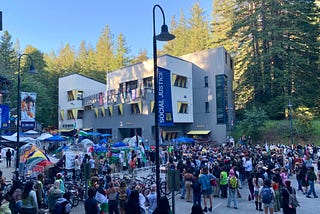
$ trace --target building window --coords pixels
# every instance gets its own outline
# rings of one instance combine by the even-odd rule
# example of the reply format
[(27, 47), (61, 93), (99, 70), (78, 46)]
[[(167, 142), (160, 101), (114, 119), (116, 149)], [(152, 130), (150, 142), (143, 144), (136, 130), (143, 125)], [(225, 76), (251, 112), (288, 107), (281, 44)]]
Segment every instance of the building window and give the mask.
[(139, 103), (132, 103), (131, 106), (131, 114), (141, 114), (142, 102), (137, 102)]
[(72, 101), (75, 100), (75, 95), (74, 90), (69, 91), (67, 93), (68, 101)]
[(178, 102), (178, 113), (180, 113), (184, 114), (188, 113), (188, 103), (184, 102)]
[(83, 91), (77, 91), (77, 100), (83, 100)]
[(226, 51), (225, 54), (225, 64), (228, 64), (228, 55)]
[(153, 87), (153, 78), (151, 77), (146, 77), (148, 78), (144, 78), (143, 81), (143, 85), (144, 89), (152, 89)]
[(129, 92), (134, 89), (137, 89), (138, 87), (138, 80), (136, 80), (132, 81), (126, 82), (126, 91)]
[(224, 75), (217, 75), (216, 78), (216, 101), (217, 107), (216, 111), (217, 117), (217, 124), (226, 124), (228, 118), (227, 117), (227, 111), (226, 113), (227, 105), (227, 77)]
[(209, 83), (208, 85), (208, 76), (205, 76), (204, 79), (204, 86), (207, 87), (208, 87)]
[(210, 113), (209, 108), (209, 102), (205, 102), (205, 113)]
[(78, 110), (77, 117), (77, 119), (83, 119), (84, 111), (85, 110)]
[(186, 88), (187, 82), (187, 78), (183, 76), (173, 74), (172, 79), (172, 80), (174, 86), (179, 87)]
[(73, 114), (72, 110), (67, 110), (67, 118), (68, 120), (75, 119)]

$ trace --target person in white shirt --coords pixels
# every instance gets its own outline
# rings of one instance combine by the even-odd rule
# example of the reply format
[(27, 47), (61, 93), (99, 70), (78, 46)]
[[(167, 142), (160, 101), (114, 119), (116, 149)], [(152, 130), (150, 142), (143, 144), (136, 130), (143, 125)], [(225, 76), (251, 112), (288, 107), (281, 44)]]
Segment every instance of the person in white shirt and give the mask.
[(157, 199), (156, 190), (156, 186), (154, 183), (151, 187), (151, 192), (148, 194), (147, 199), (148, 197), (148, 203), (149, 207), (148, 210), (148, 214), (152, 214), (156, 208), (157, 206)]
[(74, 165), (75, 173), (75, 179), (77, 182), (80, 178), (81, 174), (81, 157), (80, 155), (76, 155), (75, 158), (75, 167)]
[(28, 181), (21, 196), (22, 202), (21, 210), (20, 213), (29, 214), (37, 213), (38, 211), (38, 205), (37, 200), (36, 193), (33, 189), (34, 184), (33, 181)]
[(146, 213), (146, 205), (145, 207), (146, 200), (145, 196), (141, 193), (141, 188), (139, 185), (135, 187), (135, 191), (136, 189), (139, 193), (139, 204), (140, 208), (144, 210), (144, 213)]

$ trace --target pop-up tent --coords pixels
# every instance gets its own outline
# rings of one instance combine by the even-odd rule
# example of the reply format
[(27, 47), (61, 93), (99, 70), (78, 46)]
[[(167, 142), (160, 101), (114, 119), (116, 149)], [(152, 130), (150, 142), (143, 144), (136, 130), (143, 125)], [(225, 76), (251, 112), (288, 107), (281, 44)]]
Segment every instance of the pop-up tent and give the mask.
[(56, 142), (68, 141), (67, 140), (67, 138), (61, 135), (56, 134), (58, 135), (53, 135), (52, 137), (45, 139), (45, 141)]
[(180, 138), (173, 139), (172, 142), (177, 143), (195, 143), (196, 141), (194, 139), (186, 137), (178, 137)]

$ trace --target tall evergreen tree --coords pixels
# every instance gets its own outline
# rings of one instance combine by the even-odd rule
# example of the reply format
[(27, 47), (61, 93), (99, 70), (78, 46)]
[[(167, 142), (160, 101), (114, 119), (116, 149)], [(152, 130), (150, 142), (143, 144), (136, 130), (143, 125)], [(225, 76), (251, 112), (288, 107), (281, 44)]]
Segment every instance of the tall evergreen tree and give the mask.
[(7, 78), (10, 80), (14, 80), (14, 73), (17, 69), (16, 64), (17, 66), (17, 54), (15, 50), (13, 45), (12, 38), (8, 31), (4, 31), (4, 32), (0, 39), (0, 76)]
[(116, 48), (115, 53), (115, 64), (114, 69), (116, 69), (126, 66), (130, 65), (129, 64), (129, 59), (128, 55), (129, 53), (129, 49), (127, 46), (126, 40), (123, 34), (119, 34), (117, 38)]
[(188, 21), (190, 27), (189, 34), (189, 39), (188, 52), (190, 53), (199, 51), (204, 50), (209, 48), (210, 28), (208, 22), (206, 15), (205, 17), (204, 9), (200, 7), (199, 2), (196, 2), (191, 10), (191, 17)]
[(181, 10), (180, 15), (179, 21), (177, 24), (174, 16), (172, 17), (171, 26), (171, 30), (172, 34), (174, 34), (176, 38), (175, 39), (168, 42), (164, 45), (163, 49), (165, 53), (170, 54), (174, 56), (180, 56), (185, 54), (188, 53), (189, 37), (188, 31), (189, 33), (189, 31), (183, 10)]
[(107, 71), (113, 70), (115, 64), (114, 47), (113, 35), (111, 32), (110, 27), (106, 26), (100, 36), (96, 45), (95, 60), (95, 69), (96, 69), (99, 76), (100, 81), (104, 81), (105, 80), (105, 76)]
[(223, 46), (233, 57), (238, 50), (238, 42), (233, 38), (233, 35), (230, 35), (230, 30), (231, 30), (234, 18), (233, 18), (235, 6), (235, 0), (214, 0), (213, 3), (212, 15), (211, 30), (211, 39), (210, 48), (215, 48)]
[(138, 54), (135, 58), (134, 56), (130, 63), (133, 64), (141, 62), (148, 60), (147, 51), (146, 49), (140, 49)]
[[(302, 85), (314, 86), (319, 80), (309, 82), (312, 75), (319, 78), (319, 71), (313, 62), (319, 57), (319, 45), (317, 41), (318, 24), (314, 18), (315, 10), (315, 4), (310, 1), (299, 1), (301, 0), (287, 2), (272, 0), (248, 1), (238, 0), (235, 15), (236, 19), (233, 29), (233, 35), (237, 35), (241, 45), (247, 46), (243, 64), (247, 65), (242, 76), (244, 79), (241, 84), (241, 89), (250, 88), (252, 100), (249, 102), (254, 105), (263, 107), (269, 116), (277, 118), (284, 116), (284, 112), (289, 98), (299, 106), (297, 97), (303, 97)], [(309, 95), (316, 99), (315, 94)], [(314, 106), (314, 104), (309, 103), (309, 107)], [(297, 94), (299, 90), (301, 94)]]
[(59, 75), (61, 76), (65, 76), (75, 72), (76, 66), (76, 56), (74, 48), (72, 47), (67, 43), (66, 45), (59, 50), (56, 60), (59, 67)]

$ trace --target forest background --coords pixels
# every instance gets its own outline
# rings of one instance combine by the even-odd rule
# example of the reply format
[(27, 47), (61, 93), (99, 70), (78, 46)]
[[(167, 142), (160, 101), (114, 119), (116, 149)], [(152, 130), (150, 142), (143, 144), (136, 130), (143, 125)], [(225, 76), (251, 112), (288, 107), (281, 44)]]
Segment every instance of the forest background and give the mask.
[[(256, 140), (263, 141), (287, 142), (294, 137), (300, 142), (311, 142), (320, 143), (320, 127), (319, 123), (320, 107), (320, 71), (319, 66), (320, 38), (319, 31), (320, 17), (319, 19), (320, 0), (213, 0), (213, 8), (204, 8), (212, 11), (210, 17), (206, 16), (200, 4), (196, 2), (191, 9), (191, 16), (186, 18), (182, 10), (178, 17), (171, 17), (170, 32), (175, 35), (176, 39), (166, 43), (158, 54), (169, 54), (175, 56), (179, 56), (211, 48), (222, 46), (232, 55), (235, 79), (234, 84), (236, 120), (231, 132), (237, 138), (242, 135), (250, 136)], [(24, 50), (20, 50), (19, 41), (13, 42), (9, 31), (4, 31), (0, 40), (0, 76), (8, 79), (10, 84), (5, 85), (8, 92), (4, 97), (4, 102), (9, 104), (12, 110), (12, 115), (16, 115), (16, 103), (18, 56), (22, 53), (26, 53), (32, 56), (35, 66), (40, 73), (36, 76), (22, 75), (21, 87), (25, 91), (37, 92), (37, 113), (36, 117), (43, 127), (57, 127), (58, 119), (58, 79), (69, 74), (78, 73), (96, 80), (105, 84), (106, 73), (148, 59), (148, 53), (144, 48), (136, 55), (130, 54), (130, 44), (126, 44), (126, 38), (124, 34), (114, 35), (107, 24), (102, 32), (96, 44), (89, 44), (84, 41), (77, 47), (70, 46), (67, 42), (56, 52), (44, 53), (30, 44)], [(29, 63), (27, 58), (22, 61), (22, 74), (27, 68)]]

